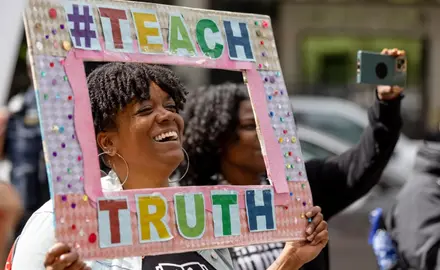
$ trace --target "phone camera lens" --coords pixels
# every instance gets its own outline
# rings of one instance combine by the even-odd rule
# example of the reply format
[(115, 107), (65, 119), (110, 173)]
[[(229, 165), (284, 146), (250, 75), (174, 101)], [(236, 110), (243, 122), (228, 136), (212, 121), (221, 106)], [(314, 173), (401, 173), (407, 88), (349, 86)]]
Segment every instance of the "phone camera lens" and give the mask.
[(376, 75), (379, 79), (383, 79), (387, 76), (388, 72), (388, 70), (386, 64), (381, 62), (376, 65), (375, 72), (376, 70)]
[(405, 59), (398, 59), (397, 62), (397, 69), (400, 70), (405, 66)]

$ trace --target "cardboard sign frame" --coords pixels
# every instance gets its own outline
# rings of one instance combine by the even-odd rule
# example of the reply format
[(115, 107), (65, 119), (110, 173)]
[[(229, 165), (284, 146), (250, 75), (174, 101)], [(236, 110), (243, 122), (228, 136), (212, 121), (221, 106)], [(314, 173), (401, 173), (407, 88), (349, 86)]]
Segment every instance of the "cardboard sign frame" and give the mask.
[[(313, 205), (289, 99), (281, 71), (269, 16), (235, 13), (135, 2), (86, 0), (81, 2), (41, 0), (31, 0), (25, 12), (25, 26), (30, 52), (48, 174), (55, 208), (56, 239), (74, 246), (84, 259), (141, 256), (304, 239), (304, 229), (307, 223), (303, 212)], [(231, 186), (175, 187), (114, 192), (103, 192), (101, 185), (98, 154), (84, 67), (84, 61), (125, 62), (139, 62), (153, 64), (178, 65), (243, 72), (257, 121), (257, 129), (271, 186)]]

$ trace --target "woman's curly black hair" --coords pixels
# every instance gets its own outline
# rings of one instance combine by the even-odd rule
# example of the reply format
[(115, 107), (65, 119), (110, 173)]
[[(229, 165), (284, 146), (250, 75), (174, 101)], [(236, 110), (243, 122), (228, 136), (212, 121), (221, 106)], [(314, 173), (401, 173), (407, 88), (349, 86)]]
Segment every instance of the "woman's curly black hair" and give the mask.
[[(118, 111), (122, 110), (130, 103), (134, 100), (139, 101), (149, 99), (150, 95), (149, 87), (151, 82), (155, 83), (163, 90), (168, 93), (175, 102), (178, 110), (182, 110), (186, 100), (186, 91), (183, 85), (173, 72), (169, 69), (159, 65), (152, 65), (136, 63), (118, 63), (115, 62), (102, 65), (96, 68), (88, 75), (87, 80), (92, 111), (95, 133), (116, 128), (115, 118)], [(107, 173), (111, 168), (100, 158), (100, 168)], [(98, 153), (103, 151), (98, 147)]]
[(150, 99), (150, 94), (149, 87), (151, 82), (155, 83), (175, 101), (178, 110), (182, 110), (186, 100), (186, 96), (187, 92), (184, 86), (173, 72), (169, 69), (159, 65), (153, 65), (137, 63), (126, 63), (112, 62), (100, 66), (92, 71), (87, 78), (94, 125), (96, 133), (110, 129), (115, 128), (115, 118), (116, 114), (134, 100), (140, 101)]
[[(212, 85), (208, 87), (204, 87), (190, 93), (183, 113), (183, 117), (185, 121), (184, 141), (183, 146), (187, 152), (189, 157), (190, 165), (188, 173), (180, 183), (182, 185), (214, 185), (218, 183), (212, 177), (220, 174), (221, 153), (222, 149), (229, 140), (235, 139), (238, 123), (238, 111), (241, 102), (249, 99), (248, 93), (245, 85), (240, 85), (232, 83), (226, 83), (218, 85)], [(179, 168), (180, 175), (185, 171), (188, 165), (183, 162)]]

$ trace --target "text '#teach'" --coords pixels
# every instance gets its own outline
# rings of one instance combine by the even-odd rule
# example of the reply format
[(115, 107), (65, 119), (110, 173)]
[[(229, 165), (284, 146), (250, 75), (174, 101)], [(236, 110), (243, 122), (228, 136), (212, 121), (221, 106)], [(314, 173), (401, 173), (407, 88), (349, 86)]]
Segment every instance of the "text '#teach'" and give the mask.
[[(230, 59), (236, 61), (255, 61), (249, 29), (246, 22), (231, 19), (201, 18), (196, 22), (194, 35), (193, 36), (181, 12), (168, 12), (168, 28), (161, 27), (157, 11), (150, 9), (121, 9), (106, 6), (66, 3), (64, 5), (66, 13), (69, 30), (73, 45), (77, 49), (102, 51), (102, 49), (93, 10), (97, 8), (102, 26), (104, 44), (107, 51), (134, 53), (136, 51), (146, 54), (168, 54), (181, 56), (198, 57), (204, 56), (213, 59), (219, 59), (227, 50)], [(137, 40), (133, 40), (132, 30), (133, 23)], [(133, 42), (137, 42), (137, 46), (133, 46)], [(167, 30), (168, 37), (163, 33)]]

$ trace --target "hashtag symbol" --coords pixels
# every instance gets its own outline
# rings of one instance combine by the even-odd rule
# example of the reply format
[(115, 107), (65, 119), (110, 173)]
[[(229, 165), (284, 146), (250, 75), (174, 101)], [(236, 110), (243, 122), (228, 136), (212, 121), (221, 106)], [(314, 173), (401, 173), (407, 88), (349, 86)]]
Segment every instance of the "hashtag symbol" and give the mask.
[[(73, 4), (73, 9), (72, 14), (68, 14), (68, 20), (73, 23), (73, 28), (70, 29), (71, 35), (75, 40), (75, 45), (81, 47), (81, 38), (84, 38), (85, 42), (85, 47), (91, 48), (91, 39), (96, 37), (96, 31), (92, 30), (90, 26), (95, 23), (94, 22), (93, 18), (90, 14), (89, 6), (83, 6), (83, 14), (81, 15), (79, 11), (79, 7), (77, 4)], [(83, 29), (80, 28), (81, 22), (84, 26)]]

